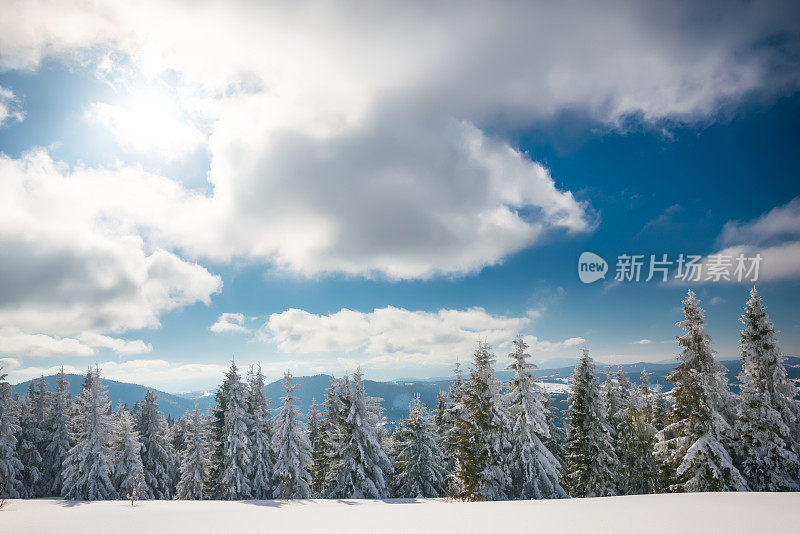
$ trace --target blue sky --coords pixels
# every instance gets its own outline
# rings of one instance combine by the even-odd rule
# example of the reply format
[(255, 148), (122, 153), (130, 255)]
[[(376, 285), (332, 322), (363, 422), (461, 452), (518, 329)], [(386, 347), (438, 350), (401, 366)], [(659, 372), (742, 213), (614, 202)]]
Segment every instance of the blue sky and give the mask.
[[(3, 23), (39, 31), (0, 31), (0, 186), (6, 201), (0, 201), (0, 269), (5, 279), (0, 296), (0, 359), (13, 382), (48, 373), (61, 364), (77, 372), (98, 361), (107, 376), (176, 391), (212, 387), (232, 356), (245, 366), (260, 361), (271, 378), (290, 368), (295, 374), (347, 372), (360, 365), (371, 379), (439, 376), (466, 359), (479, 336), (488, 339), (502, 359), (516, 333), (526, 336), (537, 360), (551, 366), (571, 360), (585, 343), (599, 361), (618, 363), (671, 360), (686, 283), (613, 282), (613, 265), (620, 254), (763, 254), (758, 287), (779, 330), (784, 353), (800, 354), (800, 183), (797, 179), (800, 114), (797, 26), (775, 4), (739, 6), (723, 11), (616, 4), (608, 11), (575, 14), (550, 7), (477, 7), (457, 15), (413, 3), (400, 15), (384, 4), (358, 17), (330, 6), (313, 13), (230, 4), (188, 11), (178, 2), (166, 16), (146, 2), (94, 12), (54, 7), (21, 8)], [(691, 284), (706, 305), (709, 329), (721, 358), (737, 357), (738, 320), (752, 281)], [(577, 277), (577, 260), (582, 251), (596, 252), (612, 265), (607, 279), (584, 285)], [(73, 32), (55, 21), (71, 17), (89, 29)], [(410, 43), (400, 29), (418, 28), (420, 39)], [(147, 31), (127, 20), (152, 20)], [(480, 20), (483, 32), (469, 31)], [(218, 39), (203, 39), (211, 28)]]

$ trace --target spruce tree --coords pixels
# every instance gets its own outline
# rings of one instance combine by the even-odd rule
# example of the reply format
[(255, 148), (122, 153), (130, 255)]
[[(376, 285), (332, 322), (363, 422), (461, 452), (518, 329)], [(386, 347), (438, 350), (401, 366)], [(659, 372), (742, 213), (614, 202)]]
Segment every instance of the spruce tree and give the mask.
[(312, 497), (316, 497), (320, 495), (321, 488), (324, 483), (324, 478), (319, 479), (317, 473), (318, 466), (321, 458), (321, 449), (323, 441), (322, 432), (322, 416), (317, 404), (316, 400), (314, 397), (307, 416), (309, 440), (311, 445), (311, 451), (312, 463), (310, 467), (311, 480), (310, 489)]
[(208, 449), (205, 437), (205, 422), (198, 408), (195, 404), (195, 409), (187, 420), (186, 435), (186, 447), (182, 455), (179, 481), (177, 485), (177, 498), (187, 500), (201, 500), (206, 497), (209, 477), (209, 470)]
[(62, 476), (62, 496), (68, 499), (79, 500), (101, 500), (116, 499), (118, 495), (112, 481), (114, 454), (110, 447), (112, 422), (109, 415), (111, 404), (105, 388), (101, 383), (99, 371), (96, 367), (88, 373), (85, 386), (82, 390), (77, 402), (79, 416), (77, 422), (78, 431), (76, 443), (70, 450), (65, 458)]
[(274, 469), (275, 486), (274, 497), (281, 499), (305, 499), (311, 496), (310, 486), (311, 476), (308, 470), (312, 466), (311, 445), (301, 422), (302, 414), (299, 408), (295, 405), (296, 399), (293, 393), (298, 387), (292, 383), (292, 375), (287, 371), (284, 376), (282, 406), (276, 409), (276, 414), (273, 420), (275, 431), (273, 439), (273, 445), (276, 455)]
[(272, 445), (273, 432), (269, 418), (271, 403), (264, 395), (264, 377), (259, 364), (256, 370), (251, 366), (248, 376), (247, 409), (249, 417), (248, 428), (248, 433), (252, 462), (250, 470), (251, 496), (255, 499), (268, 499), (272, 497), (274, 484), (273, 477), (274, 464), (275, 460)]
[(417, 393), (410, 404), (409, 417), (400, 421), (392, 436), (392, 456), (397, 490), (395, 496), (400, 497), (440, 497), (445, 495), (446, 478), (436, 425), (431, 421), (426, 408), (421, 402)]
[(687, 332), (677, 339), (682, 350), (678, 357), (680, 364), (667, 378), (675, 384), (673, 392), (674, 404), (670, 417), (671, 423), (656, 435), (655, 455), (662, 471), (662, 476), (670, 491), (744, 491), (748, 489), (747, 483), (734, 464), (730, 450), (733, 430), (728, 419), (733, 411), (731, 395), (728, 388), (725, 367), (714, 358), (710, 337), (705, 330), (704, 313), (694, 293), (690, 289), (687, 298), (683, 300), (685, 319), (677, 324)]
[(371, 498), (375, 499), (388, 497), (387, 474), (392, 474), (392, 465), (382, 446), (377, 428), (381, 415), (380, 399), (365, 396), (361, 372), (359, 369), (353, 376), (352, 387), (346, 380), (342, 382), (343, 393), (350, 396), (341, 406), (347, 411), (338, 433), (337, 448), (332, 454), (333, 466), (333, 474), (327, 485), (326, 497), (331, 498)]
[(233, 361), (226, 374), (224, 382), (219, 391), (223, 410), (219, 415), (220, 429), (214, 459), (217, 464), (213, 473), (214, 494), (216, 498), (232, 500), (252, 499), (250, 476), (252, 461), (248, 431), (248, 420), (246, 391), (238, 373), (238, 368)]
[(160, 499), (172, 499), (172, 490), (171, 477), (173, 473), (173, 461), (169, 443), (167, 439), (167, 422), (158, 410), (157, 396), (153, 390), (148, 390), (138, 415), (136, 427), (142, 447), (141, 456), (144, 469), (144, 480), (145, 488), (142, 494), (148, 498), (162, 500)]
[(613, 447), (613, 439), (607, 419), (605, 406), (600, 394), (600, 388), (595, 366), (587, 349), (583, 349), (582, 355), (572, 375), (572, 388), (568, 397), (567, 424), (567, 435), (565, 447), (564, 480), (569, 495), (573, 497), (591, 497), (617, 495), (617, 490), (615, 480), (619, 462)]
[(670, 409), (669, 405), (665, 397), (660, 384), (656, 384), (651, 395), (649, 420), (655, 429), (659, 431), (663, 429), (666, 425), (668, 416)]
[(346, 376), (341, 382), (332, 377), (331, 382), (326, 392), (324, 402), (325, 416), (320, 423), (317, 444), (312, 453), (313, 464), (311, 469), (312, 479), (311, 489), (314, 496), (321, 497), (326, 496), (329, 490), (329, 484), (333, 481), (335, 473), (336, 452), (343, 435), (343, 427), (345, 416), (345, 401), (349, 402), (349, 390), (345, 396), (340, 393), (342, 384), (346, 382)]
[(781, 354), (777, 346), (776, 332), (757, 291), (753, 288), (741, 320), (745, 327), (741, 332), (740, 344), (742, 363), (742, 371), (739, 377), (742, 391), (736, 426), (741, 470), (753, 491), (795, 491), (799, 489), (800, 464), (792, 429), (797, 427), (797, 403), (794, 399), (797, 389), (787, 376), (784, 364), (785, 357)]
[(5, 381), (7, 374), (2, 373), (2, 366), (0, 366), (0, 499), (7, 498), (20, 498), (24, 491), (21, 479), (21, 474), (23, 466), (17, 455), (17, 435), (19, 431), (17, 409), (13, 396), (13, 387)]
[(441, 447), (445, 460), (445, 467), (447, 474), (446, 487), (448, 496), (456, 497), (462, 494), (463, 487), (457, 473), (460, 473), (458, 448), (461, 434), (468, 427), (465, 423), (467, 416), (463, 401), (464, 380), (460, 365), (457, 361), (454, 370), (454, 376), (451, 382), (446, 398), (445, 412), (440, 430), (442, 443)]
[(31, 382), (27, 395), (22, 398), (19, 404), (20, 414), (19, 419), (18, 448), (18, 456), (24, 467), (21, 481), (24, 487), (23, 498), (33, 498), (39, 496), (37, 490), (40, 486), (42, 475), (42, 457), (39, 451), (41, 442), (43, 438), (43, 432), (34, 412), (35, 383)]
[(69, 391), (69, 386), (66, 375), (62, 366), (57, 377), (56, 388), (52, 398), (51, 408), (49, 412), (46, 427), (46, 443), (43, 463), (50, 472), (50, 487), (48, 491), (48, 495), (61, 495), (62, 483), (62, 467), (68, 452), (74, 444), (70, 431), (71, 424), (69, 418), (72, 411), (73, 400)]
[(529, 345), (519, 335), (513, 342), (515, 350), (508, 356), (513, 360), (507, 369), (513, 372), (505, 399), (509, 411), (511, 426), (511, 450), (508, 458), (512, 484), (512, 491), (510, 497), (517, 499), (563, 498), (567, 496), (559, 482), (561, 465), (543, 442), (550, 437), (547, 408), (549, 401), (547, 392), (536, 383), (536, 378), (533, 371), (537, 366), (527, 361), (530, 355), (525, 352)]
[(494, 356), (485, 342), (479, 342), (475, 353), (469, 381), (464, 385), (462, 403), (466, 417), (457, 422), (460, 428), (458, 439), (457, 456), (458, 470), (456, 474), (461, 486), (461, 498), (467, 500), (501, 500), (507, 498), (511, 482), (507, 472), (506, 454), (510, 447), (509, 437), (510, 423), (500, 396), (500, 384), (493, 370)]
[(141, 454), (142, 446), (131, 415), (124, 407), (120, 406), (117, 410), (114, 423), (113, 440), (113, 447), (115, 455), (113, 476), (114, 486), (120, 499), (124, 499), (133, 497), (137, 498), (144, 489), (144, 469)]
[[(617, 480), (617, 484), (620, 494), (627, 495), (655, 493), (659, 486), (659, 472), (652, 453), (656, 429), (649, 423), (650, 410), (648, 373), (642, 371), (642, 381), (636, 390), (631, 389), (626, 405), (620, 414), (615, 445), (615, 451), (620, 462)], [(617, 381), (624, 384), (627, 379), (618, 375)]]

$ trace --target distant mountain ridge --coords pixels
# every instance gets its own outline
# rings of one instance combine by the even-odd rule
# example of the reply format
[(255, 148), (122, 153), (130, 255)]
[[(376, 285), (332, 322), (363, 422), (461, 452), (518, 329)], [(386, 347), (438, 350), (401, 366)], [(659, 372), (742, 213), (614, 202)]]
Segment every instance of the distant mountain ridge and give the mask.
[[(419, 394), (422, 402), (431, 409), (436, 408), (438, 392), (449, 390), (450, 378), (422, 379), (404, 379), (385, 381), (364, 380), (365, 390), (369, 396), (382, 398), (388, 422), (394, 422), (407, 415), (408, 406), (415, 394)], [(104, 379), (103, 383), (107, 386), (113, 406), (123, 403), (130, 407), (137, 401), (143, 400), (147, 389), (154, 389), (158, 397), (158, 403), (162, 413), (176, 418), (194, 409), (195, 404), (203, 411), (210, 409), (214, 403), (213, 391), (179, 394), (173, 394), (140, 385)], [(321, 374), (310, 376), (294, 377), (294, 382), (298, 387), (295, 394), (299, 400), (299, 407), (306, 413), (314, 399), (321, 404), (332, 379), (330, 375)], [(639, 383), (641, 371), (647, 370), (651, 384), (661, 384), (665, 391), (671, 390), (671, 384), (665, 378), (674, 367), (674, 363), (640, 363), (623, 365), (626, 376), (635, 384)], [(564, 367), (556, 369), (542, 369), (536, 372), (538, 379), (543, 382), (563, 385), (568, 383), (574, 367)], [(741, 370), (740, 360), (723, 360), (722, 364), (728, 369), (727, 375), (733, 390), (738, 390), (738, 375)], [(800, 384), (800, 358), (791, 356), (786, 359), (787, 374), (796, 384)], [(265, 395), (274, 402), (279, 404), (282, 394), (282, 379), (265, 385)], [(84, 375), (71, 374), (67, 376), (71, 392), (76, 395), (80, 390)], [(566, 409), (566, 393), (552, 393), (555, 407), (559, 410)], [(19, 395), (25, 395), (32, 380), (14, 385), (14, 392)], [(601, 382), (605, 379), (604, 373), (608, 368), (616, 370), (617, 365), (597, 364)], [(49, 390), (55, 390), (56, 375), (44, 377)], [(498, 371), (498, 377), (505, 382), (511, 377), (511, 371)]]

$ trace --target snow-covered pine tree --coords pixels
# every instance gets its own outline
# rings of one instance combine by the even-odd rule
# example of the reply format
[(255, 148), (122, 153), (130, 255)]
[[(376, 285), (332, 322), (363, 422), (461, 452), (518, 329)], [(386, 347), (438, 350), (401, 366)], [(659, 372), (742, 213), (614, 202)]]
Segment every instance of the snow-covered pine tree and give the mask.
[(282, 404), (277, 410), (272, 422), (275, 433), (273, 437), (273, 447), (276, 453), (274, 468), (275, 487), (274, 497), (280, 499), (305, 499), (311, 497), (310, 486), (311, 475), (308, 470), (312, 466), (311, 445), (302, 424), (302, 413), (295, 403), (296, 399), (293, 393), (298, 387), (292, 383), (292, 375), (287, 371), (284, 376)]
[(214, 495), (218, 499), (239, 500), (252, 498), (250, 482), (250, 472), (252, 462), (248, 432), (248, 420), (246, 391), (238, 373), (238, 368), (233, 361), (225, 375), (225, 379), (220, 389), (221, 404), (224, 408), (221, 414), (221, 426), (217, 445), (218, 449), (213, 460), (220, 462), (213, 473)]
[(205, 498), (208, 485), (209, 470), (208, 449), (205, 437), (206, 433), (205, 422), (198, 408), (195, 404), (195, 409), (187, 419), (186, 436), (186, 447), (182, 455), (179, 481), (177, 485), (177, 499), (194, 500), (201, 500)]
[[(626, 405), (620, 414), (615, 443), (615, 451), (620, 461), (617, 483), (620, 494), (626, 495), (655, 493), (659, 486), (659, 472), (654, 459), (652, 451), (654, 443), (655, 429), (649, 422), (650, 413), (649, 392), (649, 382), (647, 373), (642, 371), (642, 381), (636, 390), (631, 389)], [(624, 384), (627, 380), (624, 376), (617, 378), (618, 383)]]
[[(310, 489), (312, 497), (318, 497), (321, 487), (315, 487), (317, 472), (318, 463), (320, 460), (320, 454), (323, 441), (322, 432), (322, 416), (315, 398), (314, 397), (307, 416), (308, 426), (309, 441), (311, 445), (311, 451), (312, 463), (310, 467), (311, 480)], [(321, 484), (325, 484), (323, 478)]]
[(615, 480), (619, 462), (613, 447), (613, 440), (607, 419), (605, 406), (600, 394), (600, 388), (595, 366), (588, 350), (584, 348), (580, 359), (572, 375), (572, 388), (568, 397), (567, 424), (567, 437), (565, 445), (564, 482), (569, 495), (573, 497), (590, 497), (616, 495), (617, 491)]
[(103, 500), (116, 499), (118, 495), (112, 482), (114, 454), (110, 447), (112, 422), (110, 415), (111, 403), (99, 375), (99, 369), (89, 370), (86, 379), (87, 383), (77, 400), (78, 409), (77, 434), (76, 444), (72, 447), (65, 458), (62, 476), (62, 496), (68, 499), (81, 500)]
[(535, 365), (527, 361), (530, 355), (525, 352), (529, 346), (520, 335), (513, 342), (515, 351), (508, 355), (513, 362), (506, 369), (513, 372), (505, 398), (508, 409), (511, 427), (510, 439), (511, 445), (508, 461), (512, 484), (509, 497), (517, 499), (532, 499), (563, 498), (568, 496), (559, 483), (561, 465), (542, 441), (550, 437), (547, 416), (548, 394), (542, 387), (536, 384), (534, 372)]
[(274, 485), (273, 474), (275, 461), (272, 446), (273, 430), (269, 419), (272, 402), (264, 396), (264, 378), (260, 365), (255, 369), (251, 366), (248, 375), (247, 408), (249, 417), (248, 430), (250, 449), (252, 460), (250, 471), (251, 494), (253, 499), (267, 499), (272, 498)]
[(661, 384), (657, 384), (653, 389), (651, 398), (649, 420), (656, 430), (659, 431), (663, 429), (666, 425), (668, 416), (670, 409), (668, 402), (664, 395)]
[(316, 443), (312, 442), (311, 492), (314, 497), (324, 497), (326, 481), (332, 476), (331, 464), (334, 447), (332, 441), (334, 432), (332, 428), (334, 423), (332, 419), (336, 413), (335, 404), (339, 401), (336, 393), (337, 381), (332, 377), (331, 383), (326, 392), (323, 403), (325, 416), (320, 419)]
[(113, 480), (119, 498), (124, 499), (136, 492), (141, 493), (144, 488), (144, 471), (141, 454), (142, 445), (139, 440), (139, 435), (134, 426), (132, 416), (123, 406), (119, 406), (115, 415), (113, 434), (114, 463)]
[(510, 488), (511, 480), (506, 470), (506, 455), (510, 447), (509, 439), (510, 423), (500, 396), (500, 385), (493, 369), (495, 358), (487, 343), (480, 341), (475, 352), (469, 381), (464, 384), (462, 402), (467, 417), (457, 422), (461, 428), (457, 450), (457, 475), (462, 487), (461, 498), (467, 500), (501, 500), (507, 498)]
[(7, 374), (2, 373), (2, 367), (0, 364), (0, 499), (7, 498), (18, 498), (25, 492), (21, 480), (21, 474), (23, 466), (17, 455), (17, 435), (19, 431), (17, 407), (13, 397), (13, 387), (5, 381)]
[[(324, 476), (322, 488), (320, 495), (328, 499), (336, 484), (336, 480), (340, 458), (340, 449), (346, 437), (345, 421), (350, 411), (350, 406), (352, 395), (349, 378), (346, 374), (339, 380), (332, 378), (330, 386), (326, 391), (325, 406), (326, 416), (323, 422), (321, 432), (322, 446), (320, 468), (319, 472)], [(314, 475), (312, 473), (312, 486)], [(315, 464), (314, 469), (318, 469)]]
[(464, 381), (460, 363), (456, 362), (454, 369), (454, 373), (446, 399), (446, 407), (440, 430), (442, 444), (441, 448), (445, 459), (446, 481), (446, 488), (448, 496), (455, 497), (461, 495), (463, 491), (463, 487), (457, 474), (459, 470), (458, 447), (460, 433), (468, 427), (464, 422), (467, 416), (463, 401), (463, 393)]
[(378, 434), (377, 428), (382, 412), (378, 399), (365, 396), (360, 368), (353, 376), (352, 386), (346, 381), (342, 382), (344, 392), (350, 395), (342, 407), (348, 410), (339, 430), (339, 436), (336, 441), (338, 449), (333, 452), (333, 475), (328, 482), (326, 494), (327, 498), (384, 498), (388, 497), (387, 474), (392, 472), (392, 465), (381, 444)]
[(34, 492), (36, 496), (50, 496), (54, 473), (45, 460), (48, 441), (48, 430), (47, 426), (52, 400), (52, 396), (47, 387), (47, 383), (43, 375), (36, 381), (31, 398), (31, 406), (32, 414), (36, 430), (34, 437), (34, 443), (37, 451), (41, 459), (38, 466), (40, 474), (39, 480), (35, 487)]
[(47, 495), (61, 495), (62, 481), (62, 466), (68, 452), (74, 445), (70, 430), (71, 424), (69, 418), (72, 411), (73, 400), (69, 391), (69, 384), (62, 365), (57, 378), (56, 389), (53, 395), (50, 409), (45, 427), (46, 431), (45, 437), (46, 441), (43, 464), (50, 472), (50, 486), (47, 491)]
[(153, 390), (147, 390), (144, 402), (141, 406), (135, 426), (142, 446), (141, 453), (142, 462), (144, 467), (144, 484), (143, 497), (155, 499), (172, 499), (172, 481), (173, 469), (172, 465), (173, 461), (169, 443), (167, 439), (167, 425), (166, 421), (159, 411), (158, 398)]
[(640, 375), (640, 383), (637, 389), (637, 402), (640, 404), (635, 407), (640, 411), (646, 413), (648, 422), (650, 422), (650, 416), (651, 410), (650, 408), (652, 400), (652, 392), (649, 381), (649, 375), (645, 369), (643, 369)]
[(397, 490), (395, 497), (442, 497), (445, 493), (446, 478), (436, 425), (431, 421), (426, 408), (421, 402), (417, 393), (410, 404), (409, 417), (400, 421), (392, 436), (392, 456)]
[(171, 461), (169, 473), (170, 473), (170, 492), (173, 496), (177, 495), (177, 484), (180, 478), (180, 466), (186, 447), (188, 420), (186, 416), (181, 416), (176, 419), (167, 416), (167, 423), (168, 427), (167, 436)]
[(737, 446), (741, 471), (753, 491), (795, 491), (799, 489), (800, 463), (796, 452), (798, 446), (792, 432), (798, 425), (798, 405), (794, 398), (798, 390), (788, 378), (784, 365), (785, 358), (778, 349), (775, 329), (755, 288), (752, 288), (741, 322), (746, 326), (741, 332), (740, 344), (742, 363), (742, 371), (739, 377), (742, 391), (736, 427), (738, 437)]
[(23, 498), (34, 498), (39, 496), (37, 492), (42, 476), (42, 457), (39, 451), (39, 445), (43, 439), (43, 433), (34, 411), (34, 400), (36, 395), (35, 382), (31, 382), (27, 394), (20, 400), (19, 405), (20, 412), (17, 450), (18, 456), (24, 467), (21, 479), (24, 489)]
[(655, 456), (662, 471), (662, 476), (670, 491), (676, 492), (711, 491), (746, 491), (748, 487), (746, 481), (734, 464), (730, 450), (732, 428), (729, 422), (729, 415), (732, 411), (732, 400), (727, 381), (725, 367), (714, 358), (710, 337), (705, 330), (704, 313), (694, 293), (690, 289), (687, 298), (683, 300), (685, 319), (677, 324), (687, 333), (677, 338), (682, 350), (678, 357), (680, 363), (667, 378), (676, 385), (673, 391), (674, 404), (670, 418), (671, 423), (656, 435)]

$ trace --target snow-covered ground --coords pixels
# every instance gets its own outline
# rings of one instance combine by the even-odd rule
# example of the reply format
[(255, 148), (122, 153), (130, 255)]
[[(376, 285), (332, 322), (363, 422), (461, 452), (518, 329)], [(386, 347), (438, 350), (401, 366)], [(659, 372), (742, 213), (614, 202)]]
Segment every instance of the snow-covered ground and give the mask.
[(55, 500), (11, 500), (0, 512), (0, 533), (118, 534), (205, 533), (225, 534), (243, 532), (306, 533), (445, 533), (503, 533), (526, 532), (549, 533), (701, 533), (795, 533), (800, 531), (800, 493), (719, 493), (715, 494), (682, 494), (543, 501), (465, 503), (442, 500), (330, 501), (323, 500), (222, 502), (218, 501), (143, 501), (132, 508), (129, 502), (113, 501), (86, 503)]

